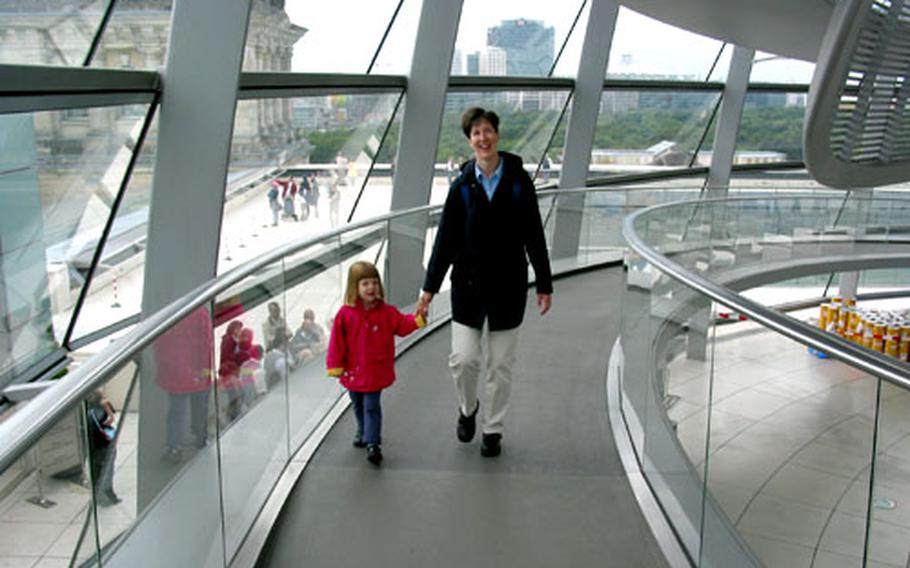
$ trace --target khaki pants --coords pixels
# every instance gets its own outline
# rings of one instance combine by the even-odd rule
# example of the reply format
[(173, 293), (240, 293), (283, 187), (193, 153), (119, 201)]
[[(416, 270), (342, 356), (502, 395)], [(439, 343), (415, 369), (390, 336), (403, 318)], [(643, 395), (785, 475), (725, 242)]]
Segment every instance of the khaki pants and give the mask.
[[(483, 362), (486, 368), (485, 395), (481, 410), (481, 431), (486, 434), (503, 433), (503, 421), (508, 409), (512, 378), (512, 367), (514, 363), (518, 336), (518, 328), (502, 331), (478, 330), (453, 321), (452, 326), (452, 352), (449, 359), (449, 363), (456, 389), (461, 412), (465, 415), (472, 413), (476, 407), (478, 400), (478, 383)], [(485, 356), (482, 347), (485, 342)]]

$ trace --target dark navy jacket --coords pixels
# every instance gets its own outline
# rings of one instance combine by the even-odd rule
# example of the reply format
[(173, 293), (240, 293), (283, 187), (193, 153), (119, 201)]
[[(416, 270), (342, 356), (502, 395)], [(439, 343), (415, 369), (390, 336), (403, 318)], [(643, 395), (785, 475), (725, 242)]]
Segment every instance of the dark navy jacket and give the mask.
[(527, 295), (529, 258), (535, 270), (537, 293), (552, 294), (552, 279), (546, 244), (533, 183), (522, 167), (521, 157), (500, 151), (504, 171), (491, 201), (475, 175), (475, 161), (471, 160), (464, 164), (460, 175), (450, 187), (428, 266), (423, 289), (434, 294), (438, 292), (448, 268), (452, 266), (452, 308), (454, 321), (480, 330), (486, 318), (490, 330), (497, 331), (519, 327), (523, 318)]

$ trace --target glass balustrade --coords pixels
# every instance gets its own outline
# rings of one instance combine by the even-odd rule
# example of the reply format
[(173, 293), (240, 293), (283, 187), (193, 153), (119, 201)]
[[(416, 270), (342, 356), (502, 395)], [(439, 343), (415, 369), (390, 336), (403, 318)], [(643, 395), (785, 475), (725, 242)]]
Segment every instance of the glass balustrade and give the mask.
[[(438, 208), (427, 208), (356, 226), (267, 260), (210, 295), (143, 350), (106, 373), (106, 382), (2, 475), (13, 490), (1, 502), (0, 525), (34, 521), (46, 542), (3, 543), (0, 556), (39, 560), (76, 559), (81, 564), (135, 565), (153, 549), (157, 559), (177, 565), (223, 566), (234, 557), (288, 464), (342, 399), (343, 390), (324, 374), (325, 339), (343, 295), (347, 266), (360, 259), (385, 267), (398, 254), (413, 255), (415, 272), (428, 261), (438, 221)], [(701, 565), (827, 566), (866, 561), (890, 564), (907, 552), (907, 523), (901, 511), (902, 489), (910, 485), (905, 459), (907, 392), (834, 359), (820, 359), (803, 345), (753, 321), (724, 324), (734, 312), (665, 274), (640, 252), (625, 250), (618, 238), (621, 218), (643, 207), (699, 194), (698, 187), (588, 191), (575, 267), (627, 257), (628, 279), (622, 302), (622, 411), (641, 467), (690, 556)], [(780, 266), (820, 264), (829, 255), (892, 253), (904, 240), (899, 221), (907, 203), (898, 199), (767, 197), (719, 202), (683, 203), (652, 209), (636, 218), (634, 228), (646, 243), (691, 272), (722, 281), (742, 282), (744, 271), (780, 270)], [(385, 278), (387, 294), (406, 310), (417, 297), (400, 273)], [(430, 323), (448, 318), (447, 282), (431, 306)], [(539, 206), (548, 231), (553, 225), (554, 194), (542, 193)], [(68, 507), (45, 510), (26, 499), (41, 494)]]
[[(787, 279), (793, 275), (830, 274), (833, 265), (848, 263), (858, 271), (882, 258), (899, 267), (907, 263), (906, 198), (790, 197), (674, 203), (638, 214), (631, 227), (639, 240), (627, 258), (628, 274), (622, 302), (620, 405), (641, 468), (691, 560), (697, 566), (903, 566), (910, 552), (910, 523), (900, 509), (910, 483), (910, 468), (901, 449), (907, 444), (909, 390), (800, 342), (726, 304), (726, 297), (708, 296), (699, 281), (734, 290)], [(798, 320), (805, 312), (783, 320), (798, 333), (815, 329)], [(910, 379), (910, 368), (890, 360), (898, 375)], [(759, 292), (752, 297), (781, 297)], [(863, 281), (883, 281), (881, 275)]]

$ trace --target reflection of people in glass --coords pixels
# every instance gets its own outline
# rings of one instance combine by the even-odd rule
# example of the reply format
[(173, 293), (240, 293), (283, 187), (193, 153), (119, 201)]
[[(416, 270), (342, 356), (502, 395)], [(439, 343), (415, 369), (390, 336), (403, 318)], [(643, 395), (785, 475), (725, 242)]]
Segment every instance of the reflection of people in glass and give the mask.
[(187, 430), (191, 436), (190, 443), (197, 448), (205, 447), (208, 440), (208, 423), (210, 390), (212, 385), (212, 366), (213, 334), (211, 318), (206, 308), (202, 306), (190, 314), (159, 338), (154, 345), (157, 384), (169, 395), (166, 442), (164, 457), (171, 461), (179, 461), (182, 457), (182, 449), (187, 440)]
[(245, 327), (239, 320), (233, 320), (228, 326), (221, 340), (219, 366), (219, 404), (227, 421), (232, 421), (242, 413), (253, 400), (253, 387), (251, 376), (245, 376), (243, 372), (243, 364), (250, 360), (257, 360), (261, 358), (258, 346), (253, 345), (253, 331)]
[(288, 336), (282, 333), (276, 336), (272, 344), (272, 348), (267, 351), (263, 360), (263, 369), (268, 388), (274, 387), (277, 383), (286, 378), (291, 369), (296, 368), (294, 355), (291, 352), (287, 343)]
[(446, 164), (446, 173), (447, 183), (450, 185), (457, 175), (458, 170), (454, 155), (449, 155)]
[(329, 181), (328, 193), (329, 201), (329, 214), (330, 226), (334, 227), (339, 224), (340, 214), (340, 209), (341, 191), (339, 185), (339, 179), (334, 175)]
[(90, 454), (91, 478), (95, 489), (96, 501), (101, 506), (110, 506), (122, 501), (114, 491), (113, 486), (114, 465), (116, 458), (115, 411), (110, 401), (99, 391), (94, 391), (87, 399), (86, 419), (91, 455)]
[(281, 309), (278, 303), (273, 301), (268, 303), (268, 308), (269, 316), (262, 326), (263, 336), (266, 351), (272, 349), (275, 341), (279, 334), (287, 338), (291, 333), (286, 321), (281, 314)]
[(295, 333), (291, 341), (291, 349), (298, 365), (308, 361), (324, 351), (326, 347), (325, 342), (325, 332), (321, 325), (315, 322), (315, 312), (311, 309), (305, 309), (303, 316), (303, 321)]
[(486, 353), (487, 371), (481, 455), (492, 458), (500, 453), (504, 418), (507, 412), (518, 331), (525, 311), (528, 279), (527, 260), (533, 264), (536, 278), (537, 302), (541, 315), (550, 309), (552, 289), (550, 265), (534, 187), (518, 156), (498, 150), (499, 118), (494, 112), (474, 107), (462, 114), (462, 129), (476, 157), (462, 166), (461, 175), (450, 185), (416, 312), (425, 314), (446, 273), (451, 265), (452, 349), (449, 363), (458, 394), (459, 414), (456, 432), (459, 440), (466, 443), (473, 439), (480, 402), (478, 395), (478, 379), (483, 362), (482, 353)]

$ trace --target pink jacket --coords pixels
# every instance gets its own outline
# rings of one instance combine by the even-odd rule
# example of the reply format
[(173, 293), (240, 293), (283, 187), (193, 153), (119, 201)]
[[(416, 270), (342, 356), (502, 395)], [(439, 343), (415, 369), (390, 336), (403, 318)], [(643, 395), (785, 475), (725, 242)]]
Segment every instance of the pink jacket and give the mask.
[(376, 307), (366, 310), (359, 299), (356, 306), (342, 306), (335, 317), (329, 342), (326, 363), (330, 376), (340, 376), (341, 385), (350, 391), (371, 392), (386, 388), (394, 382), (394, 336), (404, 336), (425, 325), (422, 318), (403, 314), (395, 307), (380, 301)]

